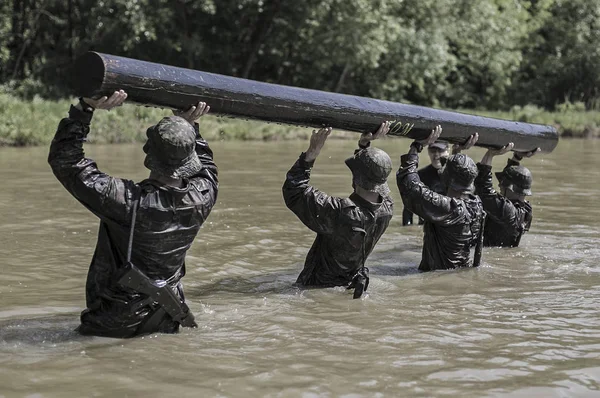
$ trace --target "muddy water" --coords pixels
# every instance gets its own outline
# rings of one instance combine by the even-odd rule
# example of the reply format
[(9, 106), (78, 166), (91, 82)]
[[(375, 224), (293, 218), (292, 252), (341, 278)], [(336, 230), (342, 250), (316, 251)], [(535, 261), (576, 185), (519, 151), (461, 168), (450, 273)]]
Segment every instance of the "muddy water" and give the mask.
[[(421, 229), (401, 226), (401, 199), (395, 188), (396, 216), (367, 264), (373, 272), (368, 297), (355, 301), (342, 289), (299, 291), (292, 286), (314, 236), (284, 206), (280, 191), (285, 173), (307, 143), (217, 143), (213, 144), (221, 175), (219, 201), (188, 255), (187, 298), (201, 328), (176, 335), (160, 335), (128, 340), (80, 337), (73, 332), (84, 303), (84, 282), (97, 235), (97, 220), (65, 192), (51, 174), (46, 163), (46, 148), (0, 150), (0, 397), (154, 396), (217, 397), (446, 396), (535, 397), (598, 396), (600, 385), (600, 208), (598, 201), (600, 178), (599, 141), (564, 141), (554, 153), (526, 161), (534, 176), (534, 223), (519, 249), (485, 249), (483, 266), (479, 269), (420, 274), (415, 271), (420, 257)], [(330, 140), (315, 167), (313, 183), (332, 195), (348, 195), (351, 177), (342, 160), (353, 151), (354, 142)], [(140, 145), (127, 146), (88, 146), (88, 153), (109, 174), (139, 180), (146, 177)], [(398, 165), (398, 155), (407, 148), (408, 141), (389, 139), (382, 144)], [(483, 151), (474, 149), (472, 156), (479, 159)], [(503, 166), (505, 158), (494, 163), (495, 169)]]

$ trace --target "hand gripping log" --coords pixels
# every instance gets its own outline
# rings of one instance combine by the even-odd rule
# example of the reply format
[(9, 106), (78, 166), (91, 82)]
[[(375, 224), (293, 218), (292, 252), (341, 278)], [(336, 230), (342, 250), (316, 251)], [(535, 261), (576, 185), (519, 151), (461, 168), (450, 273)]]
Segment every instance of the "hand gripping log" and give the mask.
[[(128, 94), (128, 100), (144, 105), (177, 109), (185, 108), (199, 101), (208, 102), (213, 113), (248, 119), (257, 119), (262, 121), (315, 127), (330, 126), (334, 128), (358, 132), (375, 132), (382, 121), (393, 120), (401, 122), (403, 126), (392, 126), (392, 133), (414, 139), (425, 139), (436, 125), (442, 125), (443, 131), (441, 138), (453, 143), (463, 143), (472, 133), (479, 132), (478, 146), (499, 148), (513, 141), (515, 151), (529, 151), (538, 147), (545, 152), (551, 152), (559, 142), (556, 129), (550, 126), (502, 120), (412, 105), (361, 97), (266, 83), (94, 52), (87, 52), (78, 59), (74, 68), (74, 84), (77, 95), (92, 97), (107, 95), (118, 89), (124, 89)], [(413, 125), (409, 132), (404, 127), (407, 123)]]

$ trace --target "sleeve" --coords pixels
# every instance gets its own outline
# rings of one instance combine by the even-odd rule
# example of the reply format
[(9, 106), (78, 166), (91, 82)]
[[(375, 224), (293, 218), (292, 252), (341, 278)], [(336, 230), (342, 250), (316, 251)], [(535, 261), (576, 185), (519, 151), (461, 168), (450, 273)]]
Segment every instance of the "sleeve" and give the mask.
[(338, 198), (331, 197), (309, 185), (310, 177), (310, 172), (314, 162), (305, 162), (305, 153), (302, 153), (299, 158), (288, 172), (282, 190), (285, 203), (288, 208), (309, 228), (316, 233), (325, 234), (330, 234), (334, 232), (341, 209), (341, 200)]
[(438, 194), (431, 190), (421, 182), (417, 172), (418, 162), (418, 154), (406, 154), (401, 157), (401, 165), (397, 173), (397, 183), (405, 208), (427, 221), (437, 224), (446, 225), (452, 225), (460, 221), (461, 217), (458, 204), (456, 201), (444, 195)]
[[(413, 223), (413, 213), (405, 207), (403, 210), (402, 216), (402, 220), (403, 226), (412, 225)], [(417, 171), (418, 175), (420, 179), (426, 186), (431, 187), (430, 181), (428, 181), (428, 175), (425, 170), (427, 170), (424, 168)], [(422, 220), (423, 219), (419, 218), (419, 224), (422, 224)]]
[(203, 191), (207, 191), (208, 195), (208, 200), (205, 204), (206, 212), (205, 217), (206, 217), (216, 202), (218, 190), (218, 169), (214, 161), (213, 153), (206, 140), (200, 135), (198, 122), (194, 126), (196, 133), (196, 143), (195, 150), (203, 166), (202, 170), (197, 174), (191, 177), (190, 180)]
[[(478, 174), (474, 182), (476, 193), (480, 198), (484, 208), (488, 216), (503, 223), (509, 224), (516, 228), (518, 227), (520, 217), (518, 210), (511, 201), (496, 192), (493, 187), (492, 174), (492, 166), (478, 163)], [(508, 166), (512, 165), (510, 158)]]
[(100, 218), (112, 220), (125, 225), (129, 223), (129, 213), (137, 186), (131, 181), (112, 177), (100, 171), (94, 161), (85, 157), (83, 149), (83, 145), (90, 130), (90, 124), (92, 113), (83, 111), (71, 106), (68, 117), (61, 120), (54, 138), (51, 144), (48, 161), (55, 176), (72, 196)]

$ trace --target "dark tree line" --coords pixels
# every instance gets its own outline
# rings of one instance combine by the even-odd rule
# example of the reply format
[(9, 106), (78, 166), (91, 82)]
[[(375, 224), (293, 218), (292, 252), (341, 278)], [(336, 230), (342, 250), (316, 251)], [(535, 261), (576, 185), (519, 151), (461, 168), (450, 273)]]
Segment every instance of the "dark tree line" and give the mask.
[(78, 54), (92, 50), (229, 75), (276, 83), (449, 108), (474, 107), (499, 109), (529, 103), (551, 108), (560, 103), (582, 101), (590, 108), (600, 106), (600, 2), (595, 0), (236, 0), (10, 0), (0, 3), (0, 83), (24, 96), (62, 97), (69, 94), (70, 67)]

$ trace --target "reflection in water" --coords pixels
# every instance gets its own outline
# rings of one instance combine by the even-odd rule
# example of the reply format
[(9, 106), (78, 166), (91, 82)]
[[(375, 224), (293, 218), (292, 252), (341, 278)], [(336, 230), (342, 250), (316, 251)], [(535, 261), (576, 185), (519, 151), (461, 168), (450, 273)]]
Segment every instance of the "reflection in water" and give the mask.
[[(84, 301), (85, 277), (96, 239), (97, 220), (65, 192), (52, 176), (45, 161), (47, 148), (19, 149), (0, 148), (0, 175), (7, 189), (0, 190), (0, 302), (0, 396), (247, 396), (572, 396), (594, 396), (600, 386), (600, 286), (599, 280), (600, 210), (596, 202), (600, 169), (597, 157), (600, 145), (593, 141), (565, 141), (551, 154), (525, 161), (534, 176), (534, 222), (517, 249), (485, 249), (481, 268), (423, 274), (416, 271), (420, 256), (421, 228), (401, 226), (401, 199), (395, 190), (396, 215), (368, 262), (372, 277), (368, 296), (354, 301), (344, 288), (303, 290), (293, 286), (314, 237), (285, 207), (280, 193), (284, 175), (307, 143), (215, 143), (214, 148), (221, 175), (220, 199), (189, 253), (184, 283), (188, 300), (200, 326), (198, 330), (185, 330), (177, 336), (159, 335), (129, 340), (81, 337), (74, 332)], [(350, 175), (342, 161), (353, 151), (354, 142), (329, 141), (316, 165), (312, 182), (330, 194), (347, 195), (350, 191)], [(147, 176), (140, 146), (88, 146), (88, 153), (110, 174), (140, 180)], [(389, 139), (382, 144), (398, 165), (398, 157), (408, 146), (408, 141)], [(572, 170), (584, 166), (586, 179), (573, 179)], [(484, 151), (477, 149), (471, 152), (478, 161)], [(499, 169), (506, 159), (498, 159), (493, 166)]]

